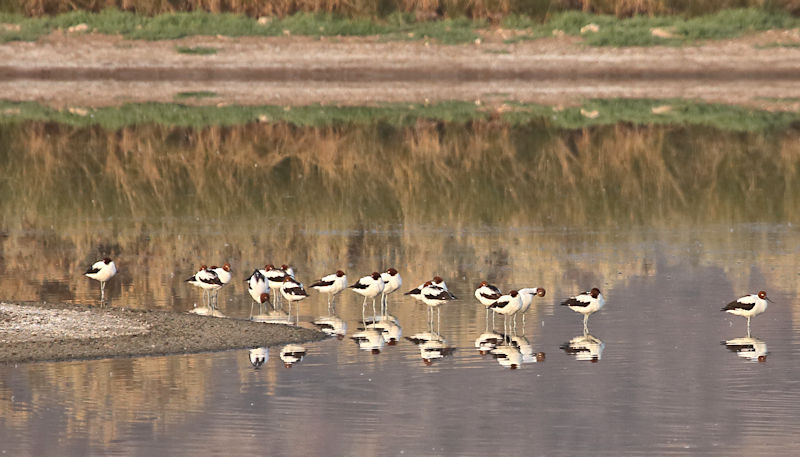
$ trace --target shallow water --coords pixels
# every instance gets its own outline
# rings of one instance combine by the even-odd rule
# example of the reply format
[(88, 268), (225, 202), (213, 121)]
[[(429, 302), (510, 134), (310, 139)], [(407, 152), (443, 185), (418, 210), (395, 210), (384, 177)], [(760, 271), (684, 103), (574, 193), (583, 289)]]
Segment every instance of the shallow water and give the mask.
[[(582, 133), (531, 126), (503, 131), (453, 124), (434, 142), (425, 126), (377, 135), (378, 127), (272, 133), (280, 140), (261, 151), (237, 128), (203, 131), (138, 128), (118, 132), (42, 127), (50, 133), (36, 136), (36, 124), (8, 134), (12, 163), (5, 185), (15, 189), (16, 202), (4, 202), (1, 281), (3, 297), (97, 303), (99, 287), (80, 274), (97, 255), (112, 254), (121, 269), (107, 289), (112, 305), (188, 311), (201, 296), (182, 281), (201, 263), (232, 262), (235, 280), (220, 293), (221, 310), (232, 317), (247, 318), (251, 304), (243, 278), (265, 263), (292, 263), (304, 283), (342, 267), (352, 281), (378, 268), (397, 267), (408, 290), (438, 273), (460, 299), (442, 307), (440, 333), (453, 353), (425, 364), (419, 347), (406, 338), (428, 330), (425, 307), (404, 296), (391, 295), (389, 309), (401, 324), (403, 339), (375, 354), (351, 341), (361, 319), (361, 300), (348, 290), (338, 296), (337, 314), (348, 323), (347, 337), (305, 345), (307, 356), (287, 369), (274, 346), (260, 370), (250, 364), (247, 350), (189, 355), (0, 366), (0, 451), (10, 455), (171, 455), (267, 453), (277, 455), (486, 455), (500, 451), (514, 455), (772, 455), (796, 453), (800, 345), (796, 318), (800, 232), (795, 227), (796, 131), (746, 134), (697, 129), (672, 135), (673, 127), (592, 130)], [(543, 362), (527, 356), (515, 371), (475, 349), (475, 340), (486, 330), (485, 311), (471, 293), (483, 278), (503, 288), (541, 286), (548, 290), (517, 326), (533, 351), (546, 353)], [(729, 350), (720, 342), (746, 336), (745, 319), (719, 312), (730, 299), (762, 289), (775, 302), (751, 324), (757, 350), (767, 350), (765, 361)], [(603, 291), (608, 305), (588, 321), (594, 347), (573, 356), (561, 347), (582, 335), (581, 316), (557, 305), (562, 298), (596, 285)], [(164, 137), (168, 155), (184, 155), (185, 171), (151, 171), (145, 161), (108, 162), (120, 151), (138, 148)], [(430, 168), (392, 169), (379, 173), (361, 158), (372, 146), (378, 158), (391, 157), (398, 142)], [(225, 171), (207, 157), (191, 159), (190, 152), (211, 146), (225, 154), (249, 144), (253, 155), (235, 156)], [(328, 313), (324, 298), (314, 293), (299, 306), (302, 325)], [(302, 146), (329, 155), (330, 169), (295, 151), (278, 161), (273, 155)], [(85, 165), (55, 166), (70, 151)], [(700, 159), (668, 153), (688, 144)], [(589, 175), (592, 183), (608, 183), (601, 191), (578, 178)], [(250, 175), (254, 157), (265, 171)], [(533, 143), (539, 155), (525, 155)], [(450, 155), (463, 146), (470, 154)], [(560, 155), (565, 143), (573, 157)], [(233, 176), (237, 185), (219, 184)]]

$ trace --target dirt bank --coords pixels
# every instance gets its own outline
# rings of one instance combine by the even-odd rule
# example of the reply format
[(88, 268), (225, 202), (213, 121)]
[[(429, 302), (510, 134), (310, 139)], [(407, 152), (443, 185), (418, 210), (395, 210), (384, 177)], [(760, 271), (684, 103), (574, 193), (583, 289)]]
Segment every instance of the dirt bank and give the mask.
[[(108, 35), (55, 33), (36, 42), (13, 42), (0, 45), (0, 93), (4, 99), (41, 102), (53, 106), (107, 106), (130, 102), (171, 102), (180, 92), (203, 91), (210, 97), (194, 100), (180, 99), (182, 103), (231, 104), (307, 105), (312, 103), (358, 105), (391, 102), (462, 100), (501, 101), (512, 100), (550, 104), (571, 104), (587, 98), (692, 98), (714, 102), (794, 109), (800, 95), (800, 47), (774, 44), (800, 42), (797, 31), (770, 31), (732, 40), (712, 41), (695, 46), (667, 47), (596, 48), (584, 46), (578, 37), (556, 37), (516, 43), (504, 43), (502, 34), (488, 33), (479, 44), (445, 45), (425, 41), (386, 42), (377, 37), (344, 38), (317, 40), (306, 37), (197, 37), (166, 41), (134, 41)], [(215, 55), (195, 55), (178, 53), (178, 46), (215, 48)]]
[(245, 320), (209, 317), (171, 312), (89, 307), (62, 304), (3, 302), (0, 306), (0, 363), (52, 360), (59, 360), (186, 353), (276, 345), (324, 339), (324, 333), (309, 329), (275, 324), (256, 323)]

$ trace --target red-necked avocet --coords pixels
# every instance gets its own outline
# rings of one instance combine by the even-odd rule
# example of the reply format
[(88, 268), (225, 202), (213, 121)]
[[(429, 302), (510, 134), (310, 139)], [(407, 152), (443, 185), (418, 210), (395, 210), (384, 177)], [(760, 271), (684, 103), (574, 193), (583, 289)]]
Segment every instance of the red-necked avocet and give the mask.
[(267, 264), (261, 273), (265, 276), (268, 286), (272, 292), (275, 302), (274, 306), (277, 311), (278, 308), (280, 295), (279, 292), (287, 275), (285, 271), (279, 268), (274, 267), (272, 264)]
[(253, 307), (256, 302), (251, 303), (250, 317), (248, 318), (251, 320), (260, 320), (264, 317), (266, 312), (265, 308), (269, 303), (270, 295), (266, 291), (259, 296), (257, 303), (259, 304), (259, 314), (256, 316), (253, 315)]
[(349, 287), (355, 292), (365, 297), (362, 306), (362, 320), (366, 328), (365, 308), (368, 298), (372, 298), (373, 302), (373, 323), (376, 319), (375, 299), (381, 293), (386, 285), (378, 272), (374, 272), (370, 275), (362, 277), (355, 283)]
[(416, 300), (421, 301), (422, 301), (422, 297), (421, 292), (422, 288), (425, 287), (425, 283), (421, 284), (415, 288), (409, 291), (404, 293), (404, 295), (410, 296)]
[[(265, 312), (264, 307), (264, 301), (262, 301), (262, 295), (266, 293), (268, 289), (266, 279), (259, 269), (255, 269), (249, 278), (245, 279), (248, 284), (248, 292), (255, 302), (260, 304), (259, 310), (261, 315)], [(252, 317), (252, 304), (251, 306), (251, 319)], [(269, 299), (269, 295), (267, 295), (267, 300)]]
[(543, 297), (547, 294), (544, 288), (534, 287), (532, 288), (522, 288), (518, 290), (521, 297), (522, 302), (522, 306), (519, 312), (522, 316), (523, 334), (525, 329), (525, 313), (529, 310), (533, 300), (536, 297)]
[(337, 270), (336, 272), (325, 276), (314, 282), (309, 287), (321, 293), (327, 294), (328, 311), (330, 312), (335, 300), (335, 296), (347, 287), (347, 278), (345, 273), (341, 270)]
[(105, 257), (105, 258), (92, 264), (83, 275), (100, 282), (101, 294), (101, 305), (104, 301), (104, 293), (105, 283), (113, 277), (117, 272), (116, 266), (112, 259)]
[(725, 306), (721, 310), (735, 315), (742, 316), (747, 318), (747, 335), (750, 336), (750, 322), (751, 318), (766, 311), (768, 304), (771, 300), (767, 297), (767, 293), (763, 290), (755, 294), (748, 295), (741, 297)]
[(211, 291), (213, 298), (213, 303), (212, 307), (217, 310), (217, 298), (219, 290), (223, 286), (229, 283), (232, 278), (231, 269), (230, 264), (226, 262), (222, 267), (213, 266), (209, 269), (214, 271), (217, 275), (221, 284), (219, 288), (212, 289)]
[[(482, 281), (477, 289), (476, 289), (474, 294), (478, 301), (486, 307), (485, 325), (485, 329), (488, 333), (488, 319), (490, 307), (494, 302), (502, 296), (500, 289), (486, 281)], [(494, 328), (494, 311), (492, 314), (492, 322)]]
[(281, 349), (280, 353), (280, 357), (284, 364), (284, 367), (289, 368), (293, 365), (302, 361), (305, 356), (306, 356), (307, 352), (306, 348), (303, 346), (295, 344), (288, 344)]
[(251, 364), (254, 368), (259, 369), (268, 359), (268, 347), (257, 347), (249, 350), (249, 359)]
[[(427, 281), (421, 291), (421, 300), (428, 306), (429, 316), (429, 328), (432, 328), (433, 320), (433, 309), (436, 309), (437, 313), (437, 332), (439, 331), (440, 325), (440, 306), (450, 301), (457, 299), (457, 297), (451, 293), (445, 288), (439, 285), (434, 284), (432, 281)], [(444, 281), (440, 281), (440, 284), (444, 285)]]
[(382, 315), (386, 315), (388, 312), (388, 296), (397, 290), (402, 286), (402, 279), (396, 268), (388, 268), (385, 272), (381, 273), (381, 277), (385, 284), (381, 297)]
[(208, 306), (209, 310), (213, 309), (211, 304), (210, 291), (218, 289), (223, 285), (219, 278), (217, 273), (212, 269), (210, 269), (204, 264), (194, 275), (184, 281), (194, 286), (201, 288), (203, 291), (203, 301), (208, 295), (208, 303), (203, 303), (204, 306)]
[[(288, 274), (285, 278), (280, 290), (281, 295), (289, 302), (289, 320), (291, 316), (291, 303), (305, 299), (308, 295), (302, 284), (292, 278)], [(299, 325), (299, 303), (297, 306), (297, 322)]]
[(603, 296), (598, 288), (592, 288), (590, 291), (579, 294), (569, 298), (561, 303), (562, 306), (566, 306), (574, 311), (584, 315), (584, 319), (583, 323), (584, 327), (584, 333), (588, 333), (588, 319), (589, 315), (599, 310), (606, 304)]
[(490, 307), (494, 311), (504, 315), (504, 338), (507, 338), (509, 334), (508, 317), (511, 316), (515, 316), (522, 306), (521, 296), (517, 290), (512, 290), (507, 294), (503, 295), (494, 302)]

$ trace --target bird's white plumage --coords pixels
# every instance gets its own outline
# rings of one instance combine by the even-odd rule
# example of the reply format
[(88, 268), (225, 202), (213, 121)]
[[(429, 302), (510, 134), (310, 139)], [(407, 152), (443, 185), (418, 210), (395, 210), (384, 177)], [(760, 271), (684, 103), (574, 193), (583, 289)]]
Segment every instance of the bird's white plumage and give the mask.
[(310, 287), (319, 292), (333, 296), (339, 293), (347, 287), (347, 276), (343, 272), (340, 276), (337, 272), (324, 276), (310, 286)]
[(475, 291), (474, 294), (477, 300), (487, 308), (492, 305), (495, 301), (503, 295), (499, 288), (493, 285), (486, 283), (487, 284), (482, 283)]
[(109, 259), (104, 259), (94, 263), (84, 275), (90, 278), (101, 282), (106, 282), (117, 274), (117, 269), (115, 263)]
[(375, 274), (361, 277), (354, 285), (350, 286), (353, 291), (367, 298), (374, 298), (384, 290), (385, 284), (379, 273), (373, 273)]
[(308, 296), (301, 283), (287, 276), (282, 284), (280, 288), (280, 293), (286, 300), (290, 302), (299, 301), (304, 299)]
[(385, 284), (383, 292), (385, 295), (389, 295), (399, 289), (402, 285), (402, 279), (400, 275), (397, 271), (392, 268), (385, 272), (381, 273), (381, 278)]
[(446, 289), (436, 285), (426, 283), (425, 287), (421, 290), (421, 299), (428, 307), (437, 307), (450, 301), (455, 299), (455, 296)]
[(260, 270), (255, 270), (252, 275), (248, 279), (248, 291), (251, 296), (256, 303), (261, 303), (261, 294), (266, 293), (268, 289), (266, 279), (263, 275)]

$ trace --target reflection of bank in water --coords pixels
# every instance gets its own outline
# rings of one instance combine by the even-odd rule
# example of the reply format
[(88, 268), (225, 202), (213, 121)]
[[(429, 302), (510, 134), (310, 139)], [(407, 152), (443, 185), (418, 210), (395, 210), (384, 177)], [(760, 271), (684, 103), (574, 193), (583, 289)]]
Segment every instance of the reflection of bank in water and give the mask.
[(726, 346), (731, 351), (737, 353), (738, 356), (751, 361), (766, 362), (768, 354), (769, 354), (767, 344), (763, 341), (749, 336), (747, 337), (736, 338), (721, 342), (721, 344)]
[(602, 358), (602, 353), (606, 345), (598, 338), (589, 334), (584, 334), (571, 339), (568, 343), (561, 344), (560, 348), (568, 354), (575, 356), (577, 360), (596, 362)]

